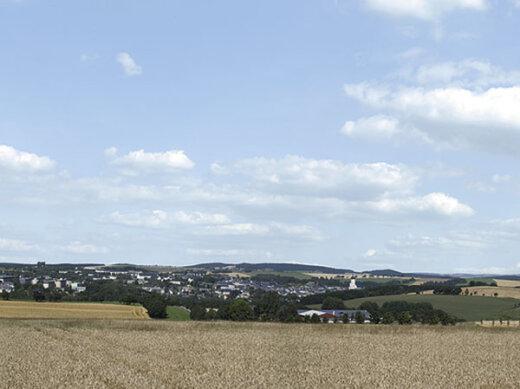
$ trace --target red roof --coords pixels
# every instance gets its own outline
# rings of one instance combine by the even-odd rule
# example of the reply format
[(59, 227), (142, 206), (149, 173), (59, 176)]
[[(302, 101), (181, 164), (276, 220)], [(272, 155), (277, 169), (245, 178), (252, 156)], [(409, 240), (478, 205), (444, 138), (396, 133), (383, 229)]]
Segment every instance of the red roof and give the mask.
[(320, 317), (333, 318), (336, 316), (334, 315), (329, 313), (325, 313), (321, 315), (318, 316)]

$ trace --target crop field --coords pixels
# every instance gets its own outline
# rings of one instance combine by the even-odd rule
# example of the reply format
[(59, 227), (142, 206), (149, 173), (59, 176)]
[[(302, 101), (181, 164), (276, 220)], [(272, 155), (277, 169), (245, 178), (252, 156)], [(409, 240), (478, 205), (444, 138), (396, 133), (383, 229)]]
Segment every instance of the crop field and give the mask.
[(520, 288), (508, 287), (501, 287), (479, 286), (476, 287), (472, 287), (462, 288), (463, 292), (467, 289), (469, 293), (477, 294), (475, 295), (480, 296), (494, 296), (495, 292), (497, 295), (497, 297), (506, 297), (515, 298), (520, 300)]
[(35, 319), (129, 319), (149, 319), (145, 309), (140, 306), (131, 306), (111, 304), (87, 303), (62, 303), (14, 301), (0, 301), (0, 318), (5, 318), (26, 319), (30, 318)]
[[(513, 319), (520, 319), (520, 300), (512, 298), (505, 298), (481, 296), (464, 296), (442, 295), (424, 294), (418, 295), (415, 294), (411, 295), (400, 295), (380, 296), (363, 298), (348, 300), (344, 302), (346, 306), (356, 308), (365, 301), (373, 301), (381, 305), (385, 302), (390, 301), (406, 301), (412, 303), (427, 302), (432, 304), (435, 308), (440, 309), (452, 314), (457, 317), (469, 321), (476, 321), (490, 319), (498, 319), (502, 317)], [(320, 306), (312, 306), (318, 308)]]
[(499, 287), (505, 287), (520, 288), (520, 281), (518, 280), (509, 280), (496, 279), (492, 280), (495, 281)]
[(422, 326), (397, 326), (212, 322), (124, 321), (5, 320), (0, 320), (0, 388), (55, 388), (74, 387), (97, 388), (319, 388), (395, 388), (399, 387), (434, 388), (514, 388), (520, 381), (520, 361), (518, 357), (520, 346), (520, 330), (471, 326), (440, 327)]

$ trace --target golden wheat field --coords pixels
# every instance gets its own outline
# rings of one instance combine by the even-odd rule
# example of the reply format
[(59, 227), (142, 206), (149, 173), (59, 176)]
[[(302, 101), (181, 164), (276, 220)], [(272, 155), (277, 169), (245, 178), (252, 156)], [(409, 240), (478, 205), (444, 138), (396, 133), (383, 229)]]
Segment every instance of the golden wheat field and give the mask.
[(33, 319), (126, 319), (149, 319), (147, 312), (143, 307), (111, 304), (87, 303), (62, 303), (38, 302), (16, 301), (0, 301), (0, 318)]
[(472, 326), (442, 327), (353, 325), (204, 322), (116, 321), (7, 320), (0, 320), (0, 388), (219, 388), (512, 388), (517, 388), (520, 381), (520, 331), (511, 329), (491, 329)]
[(475, 286), (477, 287), (471, 287), (463, 288), (463, 293), (467, 288), (469, 293), (475, 293), (479, 296), (494, 296), (496, 292), (497, 297), (505, 298), (510, 297), (508, 298), (513, 298), (520, 299), (520, 288), (506, 287)]

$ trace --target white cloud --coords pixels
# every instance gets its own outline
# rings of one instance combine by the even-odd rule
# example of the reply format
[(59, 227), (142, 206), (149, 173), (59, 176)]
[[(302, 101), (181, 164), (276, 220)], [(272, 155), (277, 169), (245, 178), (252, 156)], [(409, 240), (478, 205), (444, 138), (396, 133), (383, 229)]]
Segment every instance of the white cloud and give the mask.
[(268, 251), (249, 250), (239, 249), (197, 249), (189, 248), (186, 251), (189, 255), (219, 257), (219, 256), (230, 257), (259, 257), (272, 258), (272, 253)]
[(142, 74), (142, 67), (138, 65), (137, 65), (133, 58), (128, 53), (124, 52), (119, 52), (121, 53), (118, 53), (116, 58), (117, 60), (122, 66), (125, 72), (128, 76), (133, 76)]
[(470, 59), (465, 60), (425, 64), (420, 66), (412, 71), (402, 72), (401, 76), (406, 80), (414, 81), (422, 85), (434, 85), (483, 88), (490, 86), (508, 86), (515, 85), (520, 83), (520, 71), (507, 71), (486, 61)]
[(146, 152), (142, 150), (133, 151), (123, 156), (117, 156), (117, 149), (113, 147), (105, 150), (105, 156), (110, 159), (110, 163), (120, 167), (125, 174), (134, 175), (141, 173), (148, 173), (184, 170), (193, 168), (195, 164), (188, 158), (182, 150), (172, 150), (164, 152)]
[(199, 212), (188, 213), (186, 212), (180, 211), (176, 212), (174, 216), (176, 220), (182, 223), (193, 224), (225, 224), (230, 223), (230, 219), (224, 214), (211, 214)]
[(432, 193), (421, 197), (413, 197), (397, 199), (385, 199), (375, 202), (369, 204), (369, 207), (383, 213), (388, 213), (397, 216), (401, 214), (406, 215), (419, 215), (424, 214), (434, 216), (445, 216), (449, 217), (470, 216), (474, 214), (474, 210), (467, 205), (461, 203), (455, 198), (448, 196), (443, 193)]
[(214, 226), (207, 229), (208, 232), (217, 234), (222, 235), (266, 235), (269, 231), (269, 227), (265, 225), (261, 225), (250, 223), (240, 223), (238, 224), (230, 224)]
[(327, 238), (323, 234), (312, 226), (304, 225), (291, 225), (275, 222), (265, 224), (243, 223), (233, 224), (219, 225), (207, 227), (206, 232), (218, 235), (241, 235), (260, 236), (279, 239), (297, 239), (307, 241), (321, 241)]
[(105, 222), (121, 225), (133, 227), (158, 228), (165, 227), (167, 224), (168, 215), (164, 211), (158, 210), (153, 210), (148, 212), (130, 213), (121, 213), (117, 211), (113, 212), (106, 217), (101, 219), (100, 221)]
[(105, 254), (111, 251), (107, 248), (90, 244), (86, 244), (79, 241), (74, 241), (67, 244), (55, 246), (57, 250), (63, 251), (75, 254)]
[(504, 175), (494, 174), (492, 177), (492, 181), (497, 184), (505, 183), (509, 183), (510, 182), (512, 177), (510, 175), (506, 174)]
[(113, 212), (107, 216), (100, 218), (98, 221), (102, 223), (109, 223), (133, 227), (154, 228), (164, 228), (170, 226), (175, 223), (198, 225), (203, 225), (226, 224), (230, 223), (230, 219), (225, 214), (215, 214), (196, 212), (191, 213), (180, 211), (170, 214), (161, 210), (154, 210), (150, 211), (145, 211), (129, 213), (122, 213), (118, 211)]
[(374, 249), (371, 249), (367, 250), (363, 256), (364, 257), (369, 258), (367, 257), (372, 257), (377, 254), (377, 251)]
[(384, 13), (393, 16), (399, 16), (412, 17), (432, 21), (439, 20), (444, 14), (458, 10), (471, 10), (482, 11), (486, 9), (486, 0), (364, 0), (368, 9)]
[(344, 135), (354, 138), (373, 140), (386, 140), (399, 134), (399, 123), (397, 119), (383, 115), (378, 115), (359, 119), (355, 121), (347, 121), (344, 125), (341, 131)]
[(280, 159), (254, 158), (240, 160), (227, 170), (231, 172), (241, 174), (250, 178), (263, 188), (277, 193), (290, 194), (295, 194), (299, 196), (313, 195), (330, 196), (347, 199), (374, 198), (391, 193), (410, 193), (417, 179), (414, 173), (405, 166), (388, 164), (384, 162), (360, 164), (355, 163), (345, 164), (340, 161), (307, 159), (302, 157), (289, 155)]
[(41, 250), (41, 247), (37, 245), (25, 241), (14, 239), (0, 238), (0, 249), (7, 251), (30, 251)]
[(391, 110), (400, 115), (399, 121), (404, 124), (400, 129), (407, 130), (410, 137), (418, 138), (416, 133), (423, 133), (423, 141), (439, 147), (474, 150), (518, 155), (520, 144), (520, 86), (490, 88), (482, 92), (456, 87), (426, 89), (417, 87), (413, 88), (400, 87), (393, 90), (387, 87), (376, 86), (365, 83), (359, 84), (345, 85), (345, 90), (348, 96), (377, 109)]
[(5, 145), (0, 145), (0, 172), (3, 170), (7, 170), (25, 172), (34, 172), (47, 171), (53, 169), (55, 165), (54, 161), (47, 157), (41, 157), (35, 154), (17, 150), (15, 148)]

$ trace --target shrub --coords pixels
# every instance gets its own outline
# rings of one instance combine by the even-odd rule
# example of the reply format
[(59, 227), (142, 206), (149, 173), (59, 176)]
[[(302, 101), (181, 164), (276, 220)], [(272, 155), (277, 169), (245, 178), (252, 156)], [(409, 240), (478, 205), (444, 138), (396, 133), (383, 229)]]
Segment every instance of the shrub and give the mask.
[(385, 324), (391, 324), (396, 320), (391, 312), (385, 312), (383, 315), (382, 319), (382, 323)]

